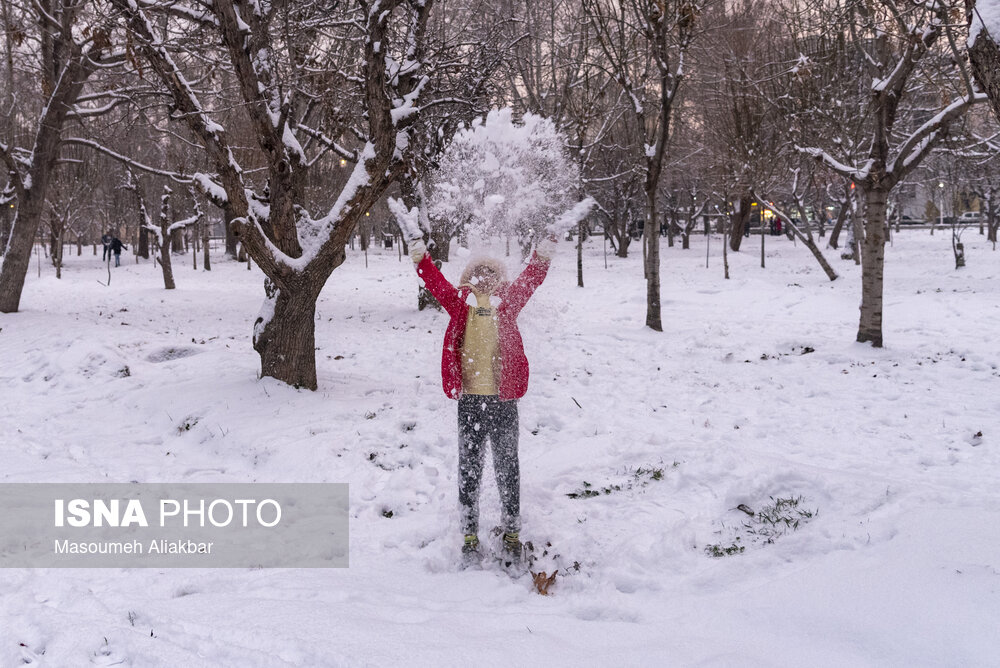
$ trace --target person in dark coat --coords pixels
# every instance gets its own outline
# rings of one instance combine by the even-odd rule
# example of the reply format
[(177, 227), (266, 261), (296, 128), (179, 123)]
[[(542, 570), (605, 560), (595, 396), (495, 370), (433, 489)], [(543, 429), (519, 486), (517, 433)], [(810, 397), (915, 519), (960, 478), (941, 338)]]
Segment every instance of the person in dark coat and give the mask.
[(110, 246), (111, 251), (114, 255), (116, 267), (120, 266), (120, 256), (123, 248), (127, 250), (127, 246), (125, 246), (121, 240), (114, 236), (111, 241)]
[(113, 237), (110, 231), (101, 236), (102, 246), (103, 244), (102, 262), (107, 261), (110, 257), (110, 248)]

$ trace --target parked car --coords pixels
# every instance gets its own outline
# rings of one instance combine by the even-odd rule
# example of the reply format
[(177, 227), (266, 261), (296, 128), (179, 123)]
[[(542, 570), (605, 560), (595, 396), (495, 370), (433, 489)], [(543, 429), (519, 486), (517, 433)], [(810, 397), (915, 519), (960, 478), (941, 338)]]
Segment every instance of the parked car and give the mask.
[(980, 219), (980, 212), (973, 211), (969, 211), (962, 214), (959, 218), (959, 223), (961, 224), (978, 223)]
[(926, 221), (920, 220), (907, 215), (902, 215), (900, 221), (900, 225), (912, 225), (925, 224)]

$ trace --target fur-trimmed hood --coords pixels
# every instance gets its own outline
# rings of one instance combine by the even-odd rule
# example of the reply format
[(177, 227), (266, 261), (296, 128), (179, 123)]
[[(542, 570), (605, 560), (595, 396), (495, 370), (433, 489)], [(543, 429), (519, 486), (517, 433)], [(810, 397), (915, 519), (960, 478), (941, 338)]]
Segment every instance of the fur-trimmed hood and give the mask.
[(473, 256), (468, 262), (460, 277), (460, 286), (467, 286), (477, 291), (477, 287), (471, 283), (471, 279), (476, 269), (480, 267), (486, 267), (493, 270), (499, 278), (498, 284), (493, 291), (495, 293), (501, 288), (507, 285), (508, 281), (506, 266), (499, 260), (489, 256)]

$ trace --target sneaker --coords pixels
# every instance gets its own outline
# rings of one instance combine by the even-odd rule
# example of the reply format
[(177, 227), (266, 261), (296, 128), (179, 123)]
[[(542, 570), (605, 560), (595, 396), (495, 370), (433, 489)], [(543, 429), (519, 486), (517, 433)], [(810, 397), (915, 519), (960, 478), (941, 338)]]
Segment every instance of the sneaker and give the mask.
[(477, 535), (473, 534), (467, 534), (464, 538), (464, 542), (461, 550), (463, 563), (467, 566), (480, 562), (482, 557), (479, 547), (479, 540)]
[(519, 565), (522, 560), (523, 550), (523, 546), (519, 539), (519, 534), (515, 531), (509, 531), (504, 533), (502, 541), (502, 559), (505, 566)]

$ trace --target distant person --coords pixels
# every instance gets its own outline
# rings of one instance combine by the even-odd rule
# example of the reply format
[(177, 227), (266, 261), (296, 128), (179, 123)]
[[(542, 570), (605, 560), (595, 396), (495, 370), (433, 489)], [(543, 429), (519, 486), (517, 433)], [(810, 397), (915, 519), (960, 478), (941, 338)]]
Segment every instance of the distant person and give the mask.
[(109, 260), (111, 255), (111, 247), (112, 239), (114, 238), (111, 232), (107, 232), (100, 238), (103, 246), (102, 262)]
[(110, 247), (111, 251), (114, 255), (115, 261), (115, 266), (118, 267), (120, 266), (120, 256), (123, 248), (127, 250), (127, 246), (125, 246), (121, 240), (116, 237), (113, 237), (110, 243)]
[(522, 546), (519, 538), (520, 514), (518, 399), (525, 394), (528, 384), (528, 365), (517, 324), (518, 315), (547, 274), (556, 242), (554, 236), (540, 241), (528, 265), (513, 282), (508, 282), (503, 263), (488, 257), (472, 258), (463, 272), (457, 289), (446, 279), (427, 254), (424, 242), (418, 238), (410, 242), (410, 254), (425, 285), (451, 317), (443, 343), (442, 378), (445, 394), (458, 402), (459, 498), (464, 536), (462, 555), (466, 565), (479, 560), (479, 499), (487, 437), (491, 444), (494, 468), (502, 506), (503, 553), (502, 560), (507, 566), (521, 562)]

